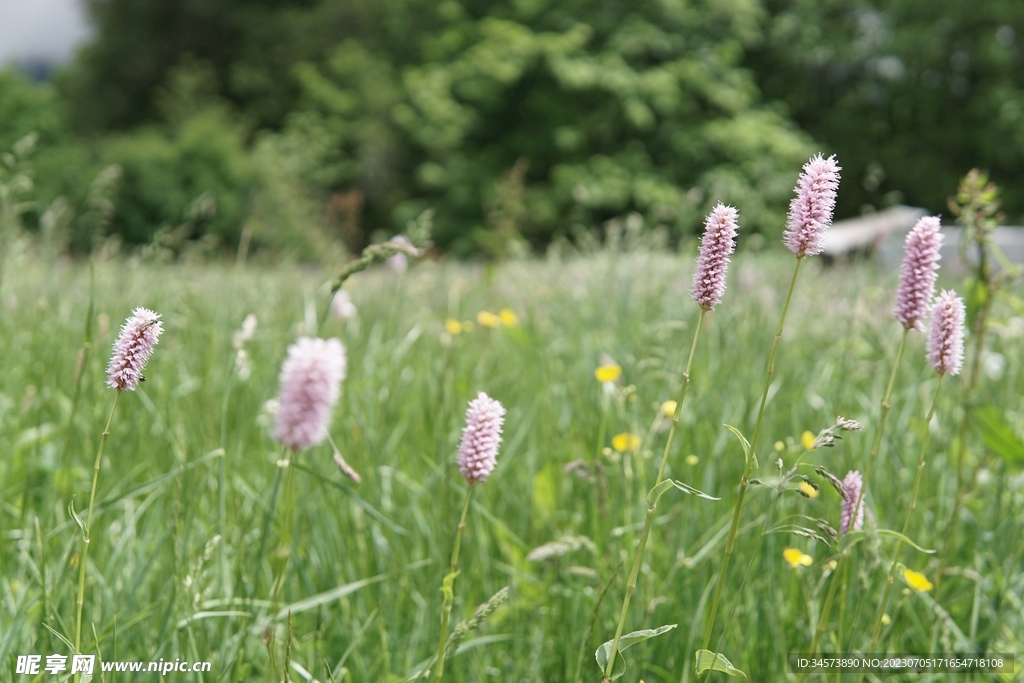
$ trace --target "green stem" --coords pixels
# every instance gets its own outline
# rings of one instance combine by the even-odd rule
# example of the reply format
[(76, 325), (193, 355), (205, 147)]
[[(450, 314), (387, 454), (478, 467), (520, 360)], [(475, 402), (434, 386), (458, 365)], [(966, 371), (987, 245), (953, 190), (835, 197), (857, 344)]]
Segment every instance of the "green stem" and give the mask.
[[(632, 565), (608, 662), (605, 669), (604, 681), (610, 681), (617, 656), (618, 648), (624, 627), (631, 598), (635, 590), (636, 584), (658, 501), (656, 496), (653, 500), (649, 497), (649, 505)], [(692, 364), (706, 310), (702, 309), (698, 319), (688, 359), (683, 375), (683, 382), (672, 419), (672, 423), (668, 436), (655, 483), (655, 488), (662, 483), (671, 447), (689, 384)]]
[(282, 589), (289, 560), (292, 554), (292, 541), (294, 498), (294, 487), (295, 471), (297, 463), (298, 451), (293, 449), (289, 454), (285, 485), (282, 515), (282, 525), (277, 554), (278, 565), (272, 591), (272, 610), (276, 611), (278, 599)]
[(442, 585), (443, 597), (441, 629), (435, 672), (433, 679), (435, 683), (441, 681), (443, 674), (448, 633), (449, 620), (454, 601), (454, 582), (456, 577), (460, 550), (473, 488), (473, 484), (470, 484), (467, 489), (465, 500), (458, 527), (451, 557), (449, 572)]
[(95, 461), (90, 497), (83, 539), (83, 548), (79, 568), (79, 580), (77, 598), (77, 609), (75, 647), (75, 653), (80, 654), (82, 617), (85, 589), (87, 557), (91, 542), (91, 529), (98, 478), (105, 446), (118, 400), (121, 392), (117, 390), (106, 425), (101, 437)]
[[(911, 501), (903, 527), (902, 532), (903, 536), (907, 534), (912, 515), (916, 506), (922, 474), (925, 463), (925, 457), (930, 439), (930, 431), (929, 426), (934, 416), (937, 398), (943, 375), (940, 374), (926, 419), (924, 436), (919, 457)], [(883, 597), (878, 610), (869, 646), (866, 652), (871, 653), (878, 640), (882, 621), (894, 581), (896, 567), (903, 544), (902, 540), (897, 539)]]
[[(706, 650), (709, 646), (722, 590), (730, 559), (732, 554), (739, 525), (740, 512), (749, 482), (746, 466), (741, 480), (739, 495), (735, 506), (731, 525), (725, 548), (725, 553), (704, 635), (702, 649)], [(750, 443), (750, 454), (754, 455), (762, 423), (763, 415), (772, 379), (777, 352), (802, 259), (798, 258), (793, 273), (769, 357), (765, 385), (760, 404), (754, 431)]]
[[(904, 328), (898, 346), (885, 393), (880, 403), (880, 415), (874, 435), (868, 463), (862, 479), (863, 483), (853, 509), (858, 510), (863, 503), (865, 492), (869, 484), (871, 472), (880, 450), (886, 420), (891, 407), (891, 399), (906, 344), (909, 328)], [(847, 571), (848, 556), (844, 548), (840, 553), (836, 569), (831, 576), (829, 592), (826, 598), (810, 648), (810, 653), (816, 653), (818, 645), (829, 620), (835, 593), (839, 582), (835, 579)], [(847, 582), (846, 587), (847, 593), (855, 582)], [(844, 598), (844, 605), (849, 599), (848, 593)], [(803, 674), (797, 679), (801, 681), (807, 676)]]

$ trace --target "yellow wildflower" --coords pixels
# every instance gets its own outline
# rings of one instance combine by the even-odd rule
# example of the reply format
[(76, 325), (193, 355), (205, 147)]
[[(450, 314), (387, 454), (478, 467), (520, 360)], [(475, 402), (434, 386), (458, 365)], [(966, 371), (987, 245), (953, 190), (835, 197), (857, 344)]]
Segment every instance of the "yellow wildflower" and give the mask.
[(795, 548), (786, 548), (783, 553), (783, 558), (789, 563), (791, 567), (810, 566), (813, 562), (813, 558), (810, 556)]
[(891, 617), (886, 613), (884, 613), (881, 619), (881, 623), (884, 625), (889, 625), (891, 622)]
[(637, 450), (640, 446), (642, 442), (639, 436), (629, 433), (622, 433), (615, 435), (612, 439), (612, 445), (615, 450), (623, 453)]
[(827, 567), (832, 571), (833, 571), (837, 568), (838, 564), (836, 560), (832, 560), (827, 563)]
[(500, 316), (485, 310), (482, 310), (477, 314), (476, 319), (481, 326), (491, 328), (499, 327), (501, 324), (501, 320)]
[(510, 309), (506, 308), (499, 311), (499, 317), (502, 324), (507, 327), (515, 327), (518, 323), (518, 316)]
[(802, 480), (798, 485), (798, 489), (807, 497), (812, 499), (817, 497), (819, 493), (818, 489), (817, 489), (807, 482)]
[(674, 416), (677, 406), (677, 402), (673, 400), (666, 400), (661, 406), (661, 410), (665, 417), (670, 418)]
[(933, 588), (933, 584), (926, 578), (924, 574), (908, 569), (904, 569), (903, 574), (904, 579), (910, 588), (917, 591), (929, 591)]
[(452, 318), (447, 318), (444, 324), (446, 331), (453, 336), (459, 336), (463, 331), (463, 324)]
[(781, 441), (776, 441), (774, 444), (774, 449), (776, 452), (780, 452), (784, 450), (785, 446), (785, 444)]
[(699, 458), (695, 454), (691, 454), (687, 456), (685, 461), (687, 465), (694, 466), (699, 463)]
[(603, 383), (616, 382), (621, 375), (622, 371), (620, 366), (616, 364), (600, 365), (595, 371), (595, 376), (597, 380)]
[(801, 436), (801, 444), (805, 450), (809, 450), (813, 447), (815, 440), (815, 435), (809, 431), (804, 431)]

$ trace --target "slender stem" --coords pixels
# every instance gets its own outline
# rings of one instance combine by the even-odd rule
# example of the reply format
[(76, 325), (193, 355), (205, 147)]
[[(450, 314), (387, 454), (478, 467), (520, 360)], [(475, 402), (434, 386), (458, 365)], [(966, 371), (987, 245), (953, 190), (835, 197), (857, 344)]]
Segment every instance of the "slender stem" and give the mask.
[(449, 620), (454, 601), (454, 582), (456, 577), (460, 550), (473, 488), (473, 484), (470, 484), (467, 489), (465, 500), (458, 527), (451, 557), (449, 572), (442, 586), (443, 596), (441, 629), (435, 673), (433, 680), (436, 682), (441, 681), (443, 674), (448, 633)]
[[(615, 662), (618, 655), (618, 648), (625, 623), (631, 598), (635, 590), (636, 584), (658, 501), (656, 496), (652, 499), (649, 494), (649, 505), (632, 565), (609, 658), (603, 681), (610, 681)], [(662, 483), (671, 447), (689, 384), (692, 364), (706, 311), (702, 308), (697, 322), (689, 355), (683, 375), (683, 381), (672, 419), (672, 424), (667, 439), (655, 484), (655, 488)]]
[[(739, 495), (735, 506), (731, 525), (725, 548), (725, 553), (704, 635), (702, 649), (706, 650), (709, 646), (722, 590), (730, 559), (732, 554), (739, 525), (740, 512), (749, 482), (749, 477), (745, 466), (741, 480)], [(772, 379), (778, 347), (781, 339), (788, 310), (801, 264), (803, 259), (798, 258), (793, 273), (769, 357), (765, 384), (754, 429), (750, 443), (750, 453), (754, 455), (761, 428), (764, 410)]]
[[(930, 431), (929, 426), (934, 416), (937, 398), (943, 375), (940, 374), (926, 419), (924, 436), (919, 457), (911, 501), (903, 527), (902, 534), (906, 536), (914, 509), (915, 509), (927, 451), (930, 439)], [(894, 581), (896, 568), (903, 544), (902, 539), (897, 539), (884, 593), (877, 613), (874, 627), (867, 652), (871, 653), (878, 639), (882, 621)]]
[(101, 467), (102, 458), (107, 438), (109, 435), (113, 417), (121, 390), (117, 390), (107, 422), (101, 437), (94, 465), (92, 484), (83, 539), (83, 548), (79, 568), (79, 579), (77, 599), (77, 609), (75, 647), (75, 653), (80, 653), (82, 616), (84, 601), (87, 559), (91, 541), (91, 529), (98, 478)]
[[(897, 349), (893, 365), (883, 398), (881, 399), (879, 419), (874, 434), (868, 463), (862, 479), (863, 483), (853, 510), (858, 510), (863, 503), (865, 492), (869, 484), (872, 470), (880, 450), (886, 420), (891, 407), (891, 399), (906, 344), (909, 328), (904, 328)], [(840, 554), (837, 567), (831, 576), (829, 589), (809, 651), (816, 654), (818, 645), (829, 620), (835, 593), (839, 583), (836, 579), (847, 571), (848, 554), (844, 548)], [(848, 602), (848, 592), (854, 582), (847, 582), (844, 603)], [(802, 674), (797, 680), (802, 680), (807, 674)]]
[(277, 554), (278, 565), (272, 591), (272, 597), (273, 609), (276, 610), (279, 596), (282, 589), (289, 560), (292, 554), (292, 543), (295, 471), (297, 463), (298, 451), (293, 449), (289, 454), (285, 484), (282, 518), (282, 523)]

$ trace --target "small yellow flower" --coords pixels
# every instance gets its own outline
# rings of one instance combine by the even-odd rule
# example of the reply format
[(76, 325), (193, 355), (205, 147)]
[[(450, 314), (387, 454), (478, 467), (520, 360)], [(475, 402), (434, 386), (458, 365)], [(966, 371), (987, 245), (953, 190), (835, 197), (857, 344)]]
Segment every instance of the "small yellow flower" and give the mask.
[(789, 563), (791, 567), (810, 566), (813, 562), (813, 558), (810, 556), (795, 548), (786, 548), (783, 553), (783, 558)]
[(881, 619), (881, 623), (884, 625), (888, 625), (891, 623), (891, 619), (889, 615), (886, 613), (884, 613)]
[(694, 466), (699, 463), (699, 458), (695, 454), (691, 454), (687, 456), (685, 461), (687, 465)]
[(829, 570), (833, 571), (837, 568), (838, 564), (836, 560), (832, 560), (827, 563), (827, 568), (828, 566)]
[(621, 375), (622, 371), (621, 367), (616, 364), (600, 365), (595, 371), (595, 376), (598, 381), (604, 383), (614, 382), (618, 380)]
[(666, 400), (661, 406), (661, 410), (665, 417), (670, 418), (674, 416), (677, 406), (677, 402), (673, 400)]
[(804, 431), (801, 436), (801, 444), (805, 450), (810, 450), (815, 442), (815, 435), (808, 431)]
[(933, 588), (933, 584), (921, 573), (908, 569), (904, 569), (903, 574), (904, 579), (911, 589), (924, 592), (929, 591)]
[(447, 318), (444, 324), (446, 330), (453, 336), (458, 336), (463, 332), (464, 326), (459, 321), (452, 318)]
[(801, 481), (798, 485), (798, 489), (807, 497), (812, 499), (818, 497), (819, 491), (806, 481)]
[(623, 453), (637, 450), (640, 446), (642, 442), (639, 436), (629, 433), (622, 433), (615, 435), (612, 439), (612, 446), (617, 451)]
[(518, 316), (510, 309), (506, 308), (499, 311), (499, 317), (502, 324), (507, 327), (515, 327), (518, 323)]
[(781, 441), (776, 441), (774, 444), (774, 450), (777, 452), (781, 452), (785, 449), (785, 444)]
[(485, 310), (478, 312), (476, 317), (477, 323), (484, 327), (493, 328), (499, 327), (501, 324), (501, 320), (500, 316)]

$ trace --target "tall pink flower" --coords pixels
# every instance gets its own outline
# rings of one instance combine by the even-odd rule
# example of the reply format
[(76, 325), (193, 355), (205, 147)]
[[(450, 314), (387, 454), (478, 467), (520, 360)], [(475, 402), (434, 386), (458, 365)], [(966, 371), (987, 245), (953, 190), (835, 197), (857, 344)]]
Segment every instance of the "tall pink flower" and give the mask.
[(466, 423), (459, 451), (458, 462), (459, 469), (470, 485), (485, 481), (496, 466), (496, 457), (501, 438), (501, 434), (504, 418), (506, 412), (501, 403), (480, 392), (477, 398), (471, 401), (466, 416)]
[(290, 448), (298, 450), (319, 444), (326, 438), (332, 410), (340, 395), (340, 385), (346, 374), (346, 359), (344, 346), (337, 338), (325, 339), (303, 337), (289, 347), (288, 354), (280, 373), (281, 393), (275, 428), (273, 434), (274, 438)]
[(928, 360), (939, 374), (957, 375), (961, 370), (964, 352), (964, 334), (965, 306), (963, 301), (953, 290), (945, 290), (937, 297), (933, 310), (933, 316), (928, 346)]
[(120, 391), (135, 390), (140, 381), (145, 381), (142, 372), (163, 330), (159, 315), (147, 309), (139, 307), (134, 310), (121, 329), (119, 336), (113, 347), (113, 354), (107, 370), (108, 379), (107, 385)]
[(841, 167), (837, 165), (834, 155), (825, 160), (820, 153), (805, 164), (795, 189), (797, 196), (791, 202), (784, 239), (787, 247), (799, 258), (806, 256), (820, 254), (824, 247), (824, 232), (831, 224), (839, 184)]
[(704, 311), (712, 310), (720, 301), (725, 289), (726, 275), (730, 256), (734, 250), (734, 241), (737, 231), (737, 209), (719, 202), (707, 217), (691, 293), (692, 297)]
[(905, 255), (902, 265), (896, 300), (896, 306), (893, 313), (897, 320), (907, 329), (920, 329), (920, 322), (926, 315), (934, 293), (934, 287), (939, 266), (940, 250), (943, 238), (940, 232), (940, 220), (938, 216), (922, 217), (907, 236), (905, 246)]
[[(842, 504), (840, 524), (840, 535), (846, 535), (850, 530), (857, 531), (861, 530), (863, 522), (864, 504), (861, 494), (863, 484), (861, 475), (859, 471), (849, 471), (842, 482), (847, 495)], [(854, 511), (854, 505), (857, 505), (856, 515)]]

